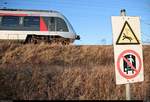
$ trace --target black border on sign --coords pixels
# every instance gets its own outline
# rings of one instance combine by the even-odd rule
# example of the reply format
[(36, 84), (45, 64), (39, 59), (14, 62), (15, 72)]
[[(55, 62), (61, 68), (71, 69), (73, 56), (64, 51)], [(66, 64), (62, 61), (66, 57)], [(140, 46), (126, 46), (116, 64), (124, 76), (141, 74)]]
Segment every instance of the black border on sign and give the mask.
[[(119, 36), (117, 40), (116, 45), (129, 45), (136, 44), (140, 44), (139, 41), (135, 35), (135, 34), (127, 21), (125, 21), (124, 25)], [(137, 42), (138, 43), (119, 43), (119, 40), (126, 25), (126, 23), (134, 36)]]

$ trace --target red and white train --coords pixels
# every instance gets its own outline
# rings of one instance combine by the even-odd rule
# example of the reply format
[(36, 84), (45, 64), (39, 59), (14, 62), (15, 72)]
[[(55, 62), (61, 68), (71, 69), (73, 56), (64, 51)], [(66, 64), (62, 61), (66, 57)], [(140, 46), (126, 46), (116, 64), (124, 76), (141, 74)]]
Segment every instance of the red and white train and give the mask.
[(13, 9), (0, 9), (0, 39), (3, 40), (22, 40), (26, 43), (37, 43), (41, 41), (61, 43), (64, 44), (68, 44), (72, 43), (76, 40), (80, 40), (80, 36), (76, 34), (68, 20), (67, 20), (65, 16), (64, 16), (60, 13), (56, 11), (40, 10), (31, 10)]

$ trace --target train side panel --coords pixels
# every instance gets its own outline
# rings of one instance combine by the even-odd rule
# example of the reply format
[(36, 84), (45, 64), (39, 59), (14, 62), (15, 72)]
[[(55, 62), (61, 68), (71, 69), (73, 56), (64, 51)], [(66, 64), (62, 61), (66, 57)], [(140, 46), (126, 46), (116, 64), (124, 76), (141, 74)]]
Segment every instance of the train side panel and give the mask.
[(23, 11), (1, 11), (0, 9), (0, 39), (5, 39), (5, 40), (9, 39), (14, 40), (26, 40), (28, 35), (34, 35), (51, 36), (58, 36), (69, 39), (72, 41), (74, 41), (76, 38), (76, 34), (68, 20), (64, 16), (57, 12), (41, 12)]

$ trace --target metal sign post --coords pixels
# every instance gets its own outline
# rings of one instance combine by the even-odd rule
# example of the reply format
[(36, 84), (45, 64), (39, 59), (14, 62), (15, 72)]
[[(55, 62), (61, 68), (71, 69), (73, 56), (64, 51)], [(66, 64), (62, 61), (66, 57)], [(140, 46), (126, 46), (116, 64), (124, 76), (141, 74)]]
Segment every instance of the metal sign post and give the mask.
[(130, 91), (130, 84), (128, 84), (130, 83), (126, 84), (126, 100), (131, 100)]
[[(125, 85), (126, 89), (126, 100), (131, 100), (130, 91), (130, 83), (128, 83)], [(126, 16), (126, 12), (124, 8), (122, 11), (121, 9), (121, 14), (120, 15), (122, 16)]]

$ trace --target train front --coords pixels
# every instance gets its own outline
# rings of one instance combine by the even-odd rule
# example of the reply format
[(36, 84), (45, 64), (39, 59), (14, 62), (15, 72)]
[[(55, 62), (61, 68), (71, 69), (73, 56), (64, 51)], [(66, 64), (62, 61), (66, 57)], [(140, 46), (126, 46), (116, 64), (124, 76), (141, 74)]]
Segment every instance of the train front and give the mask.
[[(76, 34), (76, 33), (72, 26), (66, 17), (60, 13), (57, 15), (64, 20), (64, 23), (66, 23), (66, 27), (68, 28), (65, 28), (69, 30), (63, 30), (63, 32), (59, 32), (61, 35), (62, 36), (65, 38), (69, 38), (73, 40), (71, 41), (74, 42), (76, 40), (80, 40), (80, 36)], [(63, 24), (64, 26), (62, 27), (65, 27), (65, 24)], [(61, 27), (61, 29), (62, 29), (62, 28)]]

